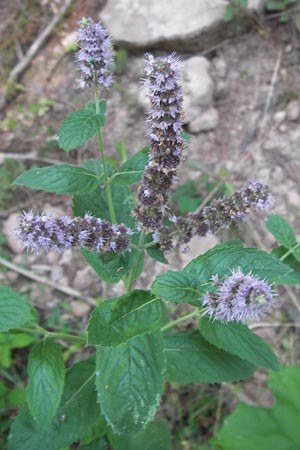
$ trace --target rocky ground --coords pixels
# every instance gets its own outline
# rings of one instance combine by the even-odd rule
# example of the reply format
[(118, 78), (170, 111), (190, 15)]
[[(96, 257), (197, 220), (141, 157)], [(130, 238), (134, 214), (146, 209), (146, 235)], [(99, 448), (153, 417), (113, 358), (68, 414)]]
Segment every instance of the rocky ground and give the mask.
[[(182, 32), (176, 27), (165, 36), (162, 20), (155, 35), (154, 25), (150, 23), (149, 40), (143, 35), (138, 43), (135, 35), (114, 37), (118, 44), (116, 81), (112, 90), (104, 94), (108, 101), (108, 114), (104, 137), (105, 152), (109, 157), (117, 158), (116, 146), (118, 142), (125, 144), (130, 155), (146, 145), (144, 116), (148, 106), (139, 80), (143, 77), (143, 52), (148, 49), (159, 55), (167, 51), (178, 51), (183, 63), (186, 131), (194, 135), (186, 152), (186, 162), (180, 173), (181, 181), (196, 180), (206, 174), (211, 182), (225, 173), (226, 181), (236, 187), (242, 187), (250, 177), (270, 185), (276, 201), (273, 212), (283, 215), (299, 232), (300, 214), (300, 154), (299, 150), (300, 130), (300, 35), (291, 22), (284, 24), (268, 21), (259, 14), (255, 27), (251, 21), (237, 33), (232, 33), (232, 27), (224, 34), (220, 34), (222, 17), (218, 11), (219, 17), (213, 19), (211, 38), (193, 24)], [(77, 20), (84, 15), (97, 18), (102, 6), (107, 3), (102, 13), (108, 28), (117, 33), (119, 28), (111, 18), (116, 2), (98, 2), (90, 0), (83, 5), (76, 1), (72, 11), (35, 57), (21, 79), (22, 91), (5, 105), (2, 113), (0, 161), (8, 156), (28, 168), (34, 164), (41, 165), (60, 162), (79, 163), (88, 158), (97, 157), (96, 143), (91, 141), (68, 155), (57, 148), (55, 134), (61, 121), (69, 112), (83, 105), (91, 93), (76, 89), (76, 68), (72, 46)], [(76, 251), (63, 254), (29, 255), (21, 252), (11, 231), (15, 225), (20, 209), (54, 210), (59, 214), (71, 214), (71, 200), (67, 197), (15, 188), (7, 201), (1, 203), (2, 232), (8, 243), (2, 245), (1, 253), (15, 265), (23, 264), (31, 271), (54, 284), (75, 289), (86, 297), (112, 297), (121, 293), (121, 285), (108, 286), (100, 281)], [(64, 293), (20, 275), (16, 269), (0, 273), (0, 280), (30, 295), (33, 303), (39, 307), (45, 317), (53, 317), (53, 311), (58, 311), (57, 325), (65, 322), (83, 329), (91, 306), (85, 301)], [(299, 362), (298, 333), (282, 326), (261, 328), (257, 331), (264, 335), (279, 353), (282, 363)], [(176, 401), (163, 405), (160, 413), (176, 425), (188, 426), (186, 420), (177, 416), (184, 412), (195, 393), (194, 388), (174, 393), (171, 388), (170, 398), (177, 397)], [(266, 230), (263, 217), (257, 217), (239, 230), (246, 243), (270, 248), (274, 242)], [(295, 305), (299, 305), (299, 288), (289, 292), (281, 291), (281, 301), (271, 320), (289, 322), (300, 318)], [(180, 268), (192, 258), (224, 238), (219, 236), (192, 242), (190, 254), (177, 253), (169, 258), (172, 268)], [(266, 377), (264, 372), (258, 372), (255, 379), (244, 384), (243, 396), (247, 401), (267, 404), (269, 399), (262, 387)], [(155, 275), (166, 268), (161, 264), (154, 265), (148, 261), (137, 286), (147, 288)], [(237, 401), (230, 389), (221, 386), (223, 402), (232, 405)], [(143, 18), (136, 16), (139, 27)]]

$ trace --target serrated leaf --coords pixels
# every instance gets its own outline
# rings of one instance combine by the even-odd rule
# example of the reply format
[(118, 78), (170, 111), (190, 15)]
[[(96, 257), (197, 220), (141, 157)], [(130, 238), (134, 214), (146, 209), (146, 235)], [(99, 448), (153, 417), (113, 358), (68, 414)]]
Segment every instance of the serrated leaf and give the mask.
[(98, 347), (96, 358), (96, 386), (100, 405), (107, 422), (112, 428), (115, 433), (128, 434), (140, 432), (153, 418), (162, 394), (165, 365), (163, 340), (160, 332), (138, 336), (116, 347)]
[(103, 127), (105, 120), (105, 116), (97, 114), (95, 112), (91, 107), (90, 108), (78, 110), (69, 114), (67, 118), (63, 121), (59, 130), (59, 144), (62, 149), (66, 151), (69, 151), (85, 143), (89, 139), (94, 136), (101, 127)]
[(193, 276), (187, 273), (171, 271), (167, 271), (167, 272), (163, 274), (158, 276), (155, 280), (152, 285), (152, 292), (157, 296), (169, 301), (173, 303), (180, 303), (184, 302), (199, 305), (197, 306), (201, 305), (200, 297), (201, 293), (197, 287), (197, 283)]
[(45, 427), (34, 421), (28, 409), (24, 408), (19, 414), (13, 423), (8, 441), (8, 450), (59, 450), (81, 440), (87, 435), (96, 427), (99, 435), (102, 428), (104, 434), (108, 431), (103, 417), (100, 415), (99, 406), (96, 401), (96, 395), (94, 383), (95, 373), (95, 358), (93, 357), (85, 361), (80, 362), (71, 367), (67, 372), (64, 391), (62, 397), (61, 404), (57, 413), (51, 424)]
[(16, 185), (23, 185), (31, 188), (59, 194), (69, 194), (73, 195), (80, 194), (84, 194), (95, 190), (99, 185), (99, 178), (92, 172), (83, 167), (73, 165), (63, 164), (61, 165), (55, 165), (42, 168), (33, 168), (17, 177), (13, 184)]
[(155, 260), (163, 264), (167, 264), (169, 263), (167, 259), (165, 258), (164, 253), (160, 250), (159, 245), (155, 245), (155, 246), (147, 248), (146, 250), (149, 256)]
[(217, 348), (212, 345), (205, 340), (198, 331), (190, 331), (186, 332), (180, 332), (165, 338), (165, 349), (167, 365), (167, 372), (166, 379), (171, 382), (185, 383), (202, 382), (214, 383), (224, 381), (235, 381), (249, 377), (253, 374), (255, 367), (249, 363), (235, 356)]
[(11, 289), (0, 285), (0, 332), (5, 332), (17, 327), (25, 324), (33, 319), (31, 312), (31, 308), (29, 304), (25, 301), (15, 292)]
[(267, 220), (266, 225), (268, 229), (272, 234), (278, 242), (288, 249), (292, 248), (296, 243), (296, 237), (293, 229), (285, 219), (277, 215), (273, 214), (268, 216)]
[(138, 290), (134, 290), (117, 298), (105, 301), (93, 311), (91, 318), (88, 325), (88, 345), (116, 346), (125, 342), (135, 336), (151, 333), (160, 328), (161, 320), (161, 302), (147, 291)]
[(199, 330), (203, 337), (214, 346), (233, 354), (243, 359), (256, 366), (263, 367), (274, 370), (279, 370), (279, 366), (277, 358), (268, 344), (261, 338), (249, 330), (248, 327), (242, 324), (232, 322), (230, 323), (223, 323), (217, 320), (213, 321), (210, 320), (206, 317), (202, 317), (199, 321)]
[(255, 407), (240, 403), (232, 415), (226, 418), (223, 426), (217, 433), (210, 442), (214, 447), (223, 450), (238, 450), (242, 449), (249, 450), (270, 450), (274, 449), (287, 450), (299, 449), (300, 435), (299, 419), (300, 415), (300, 367), (287, 367), (281, 369), (279, 373), (271, 372), (269, 376), (269, 386), (273, 389), (273, 394), (276, 400), (272, 408)]
[(139, 433), (132, 435), (110, 435), (109, 438), (114, 450), (171, 450), (171, 438), (169, 429), (168, 425), (166, 421), (154, 421), (149, 424), (145, 430)]
[[(298, 260), (296, 259), (294, 254), (291, 254), (284, 259), (284, 263), (292, 270), (289, 273), (285, 274), (278, 279), (276, 282), (280, 284), (299, 285), (300, 281), (300, 264)], [(272, 250), (272, 255), (276, 256), (279, 260), (283, 255), (285, 255), (287, 251), (285, 247), (279, 246), (281, 247), (276, 248)]]
[(28, 406), (35, 421), (43, 427), (47, 426), (57, 411), (63, 391), (65, 374), (63, 356), (60, 346), (50, 339), (45, 339), (34, 347), (29, 356), (28, 377), (28, 381), (26, 389), (26, 397)]
[(185, 267), (184, 271), (195, 276), (200, 281), (204, 283), (209, 281), (213, 275), (218, 274), (221, 278), (231, 273), (231, 270), (240, 267), (244, 273), (251, 273), (271, 283), (276, 282), (283, 276), (291, 272), (291, 269), (272, 255), (257, 249), (244, 247), (241, 243), (233, 242), (228, 242), (224, 245), (222, 244), (215, 247), (204, 254), (194, 259)]
[[(98, 253), (92, 252), (82, 249), (81, 253), (88, 264), (89, 264), (102, 280), (106, 281), (107, 283), (114, 284), (120, 281), (124, 275), (126, 275), (134, 266), (137, 261), (139, 255), (137, 251), (133, 250), (130, 252), (125, 252), (124, 254), (108, 253)], [(143, 264), (143, 260), (142, 265), (138, 267), (142, 272)], [(137, 276), (141, 273), (138, 271)]]
[(79, 449), (82, 450), (107, 450), (108, 448), (108, 444), (106, 439), (104, 438), (99, 438), (93, 441), (88, 444), (82, 446), (81, 445)]
[(146, 165), (147, 165), (149, 157), (149, 147), (145, 147), (140, 151), (138, 152), (121, 166), (119, 170), (113, 175), (113, 181), (115, 185), (124, 186), (130, 185), (135, 183), (141, 180)]

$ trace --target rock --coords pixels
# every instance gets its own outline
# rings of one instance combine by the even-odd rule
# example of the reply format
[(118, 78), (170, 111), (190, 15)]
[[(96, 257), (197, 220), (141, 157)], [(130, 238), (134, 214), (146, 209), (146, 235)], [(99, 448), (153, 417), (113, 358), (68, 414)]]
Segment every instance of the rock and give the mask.
[(211, 106), (213, 99), (213, 91), (214, 87), (212, 79), (209, 73), (210, 63), (206, 58), (199, 56), (190, 58), (184, 62), (183, 90), (184, 98), (185, 123), (188, 123), (197, 118), (204, 107)]
[(81, 270), (79, 270), (77, 271), (75, 277), (73, 281), (73, 287), (78, 290), (81, 291), (88, 288), (90, 284), (90, 269), (88, 266)]
[(74, 315), (79, 318), (89, 313), (90, 309), (90, 305), (81, 301), (76, 300), (71, 302), (71, 308)]
[(277, 122), (279, 124), (283, 122), (285, 120), (286, 116), (286, 112), (284, 111), (277, 111), (274, 115), (273, 117), (275, 122)]
[[(181, 251), (180, 256), (182, 263), (183, 267), (188, 264), (191, 260), (204, 253), (215, 246), (220, 242), (217, 237), (213, 235), (209, 235), (202, 238), (194, 237), (187, 246), (182, 245), (180, 248)], [(186, 252), (183, 251), (186, 246), (190, 250)]]
[(207, 110), (198, 117), (192, 121), (189, 125), (189, 131), (192, 133), (196, 133), (196, 134), (203, 131), (208, 131), (213, 130), (218, 127), (219, 120), (219, 116), (218, 111), (214, 108), (210, 108)]
[(108, 0), (100, 15), (113, 39), (121, 46), (129, 48), (166, 48), (174, 50), (173, 48), (190, 50), (206, 48), (222, 40), (225, 31), (229, 28), (223, 21), (226, 4), (223, 0), (171, 0), (167, 1), (155, 0), (148, 2), (144, 0)]
[(292, 100), (288, 105), (286, 111), (287, 115), (287, 119), (291, 121), (296, 121), (299, 119), (300, 115), (300, 104), (298, 100)]
[(14, 234), (14, 230), (18, 224), (18, 219), (20, 215), (19, 213), (11, 213), (8, 218), (3, 224), (3, 234), (6, 236), (8, 244), (10, 248), (14, 253), (19, 254), (24, 252), (24, 249), (21, 248), (20, 243), (18, 237)]
[(300, 208), (300, 197), (299, 193), (295, 190), (290, 190), (286, 195), (288, 203), (293, 206), (298, 208), (299, 210)]

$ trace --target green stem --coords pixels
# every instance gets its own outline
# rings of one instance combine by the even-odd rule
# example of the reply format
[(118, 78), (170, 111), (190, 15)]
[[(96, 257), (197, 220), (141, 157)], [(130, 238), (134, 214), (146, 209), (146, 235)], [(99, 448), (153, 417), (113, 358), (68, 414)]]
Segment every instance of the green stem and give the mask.
[(197, 309), (190, 313), (175, 320), (167, 324), (161, 328), (161, 331), (164, 331), (175, 326), (176, 325), (188, 319), (201, 314), (202, 313), (202, 309)]
[(139, 249), (140, 253), (138, 256), (136, 264), (134, 266), (129, 273), (128, 276), (127, 282), (125, 286), (128, 292), (129, 290), (130, 292), (132, 285), (133, 281), (134, 281), (137, 269), (141, 261), (141, 259), (144, 255), (144, 251), (142, 248), (145, 235), (145, 231), (143, 230), (140, 235), (139, 242), (137, 248)]
[(19, 332), (21, 332), (31, 334), (37, 334), (42, 335), (46, 337), (51, 337), (58, 338), (66, 340), (69, 340), (86, 344), (86, 339), (82, 337), (65, 333), (57, 332), (52, 332), (48, 331), (37, 325), (35, 325), (35, 328), (18, 327), (14, 329), (14, 331)]
[[(117, 222), (113, 202), (109, 178), (104, 154), (104, 150), (101, 131), (102, 130), (98, 129), (96, 134), (97, 136), (97, 140), (101, 158), (103, 169), (104, 178), (104, 182), (107, 198), (110, 215), (112, 223), (116, 223)], [(99, 99), (97, 87), (97, 83), (98, 82), (94, 81), (94, 92), (95, 100), (96, 114), (100, 115), (99, 104)]]
[(290, 254), (294, 253), (295, 250), (299, 247), (300, 247), (300, 243), (297, 243), (297, 244), (287, 251), (280, 259), (282, 261), (287, 258)]

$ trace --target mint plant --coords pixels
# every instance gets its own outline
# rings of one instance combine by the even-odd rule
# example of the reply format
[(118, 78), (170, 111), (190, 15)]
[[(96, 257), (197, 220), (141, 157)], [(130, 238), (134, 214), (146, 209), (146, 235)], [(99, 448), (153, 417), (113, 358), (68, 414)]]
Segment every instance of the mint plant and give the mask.
[[(15, 233), (26, 250), (37, 252), (50, 250), (62, 252), (73, 247), (79, 248), (84, 259), (105, 282), (112, 283), (123, 282), (125, 294), (99, 303), (92, 312), (86, 334), (81, 335), (48, 330), (39, 325), (32, 308), (11, 289), (3, 286), (0, 291), (0, 332), (24, 333), (41, 337), (29, 355), (26, 397), (27, 404), (14, 421), (8, 441), (8, 450), (59, 450), (77, 442), (81, 449), (129, 449), (167, 450), (171, 448), (169, 431), (165, 422), (153, 420), (167, 381), (180, 383), (236, 381), (252, 376), (257, 366), (279, 371), (277, 358), (267, 343), (247, 328), (248, 322), (264, 315), (275, 302), (275, 285), (288, 277), (295, 270), (283, 261), (294, 253), (299, 262), (299, 244), (290, 237), (290, 226), (282, 224), (280, 231), (280, 242), (289, 246), (283, 255), (246, 247), (239, 241), (224, 242), (196, 258), (180, 271), (167, 271), (154, 279), (150, 290), (135, 290), (134, 283), (143, 270), (145, 252), (154, 260), (167, 264), (166, 254), (182, 243), (188, 244), (192, 237), (213, 234), (237, 221), (244, 220), (252, 213), (269, 209), (274, 202), (268, 187), (254, 180), (231, 196), (216, 199), (199, 211), (176, 217), (170, 209), (169, 199), (187, 143), (182, 128), (182, 94), (178, 56), (156, 57), (146, 54), (145, 78), (151, 109), (148, 116), (150, 147), (141, 150), (115, 170), (108, 163), (102, 141), (102, 130), (105, 125), (106, 102), (99, 99), (99, 89), (111, 87), (113, 52), (111, 41), (103, 25), (84, 18), (80, 22), (77, 59), (81, 73), (80, 87), (93, 89), (94, 97), (83, 109), (73, 112), (63, 121), (59, 133), (59, 145), (67, 153), (96, 135), (99, 148), (100, 159), (86, 161), (80, 166), (64, 164), (32, 169), (17, 177), (14, 184), (36, 189), (72, 196), (74, 217), (52, 215), (31, 211), (22, 213)], [(89, 351), (88, 358), (65, 369), (61, 346), (61, 340)], [(168, 302), (175, 304), (187, 303), (194, 309), (174, 321), (168, 316)], [(196, 318), (194, 329), (187, 331), (177, 325), (192, 317)], [(129, 187), (141, 181), (137, 194)]]

